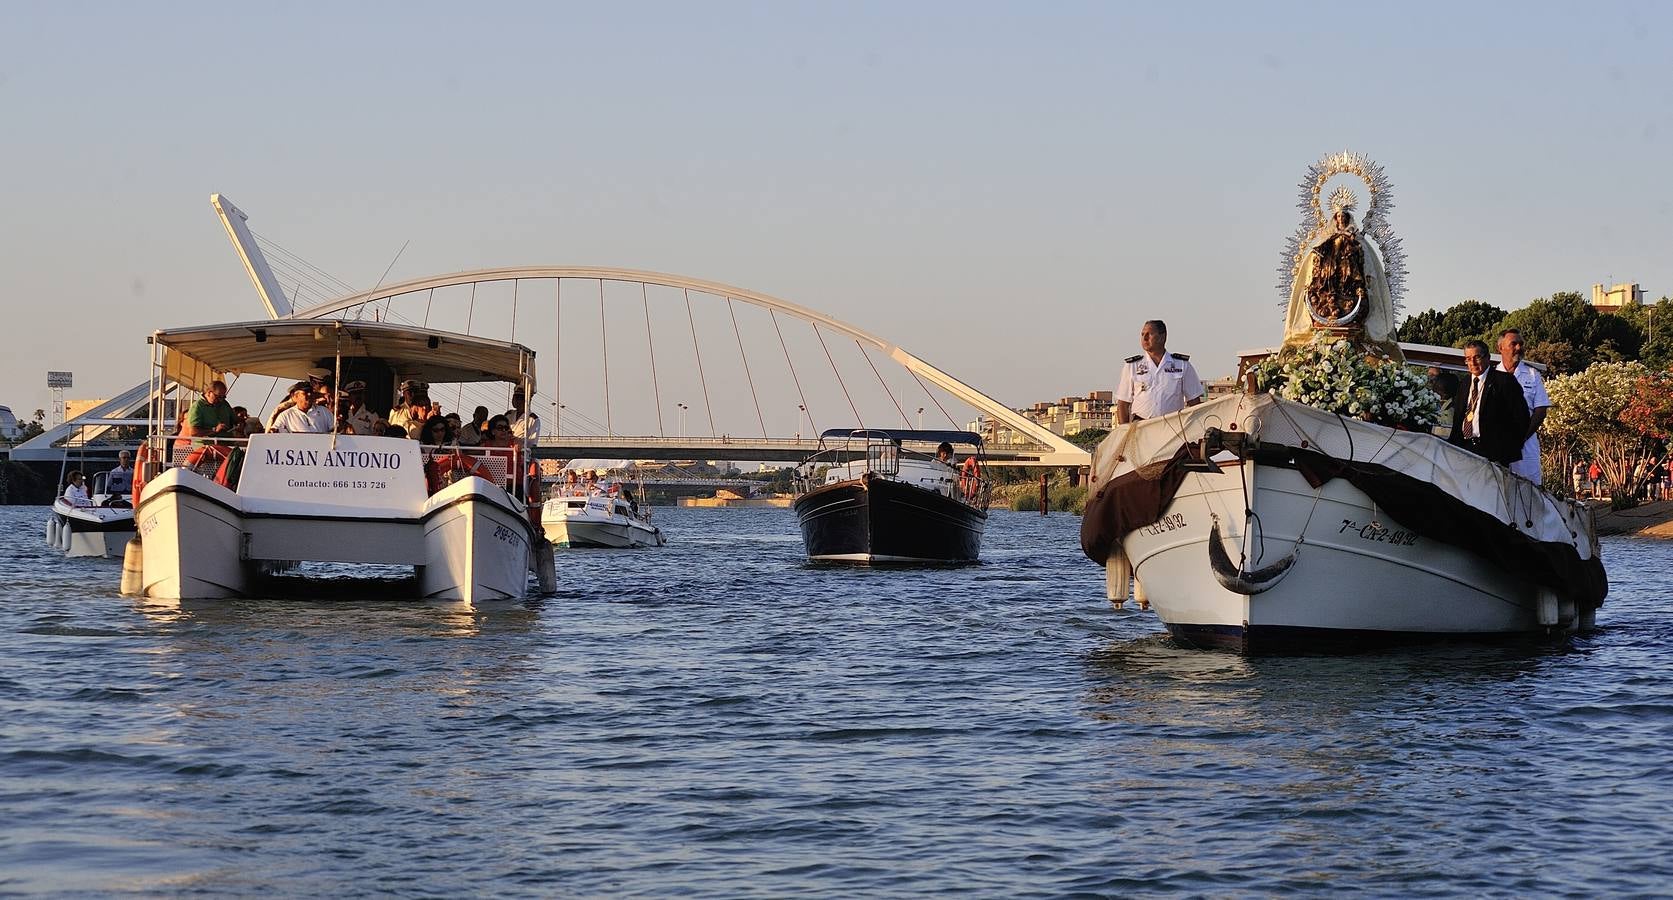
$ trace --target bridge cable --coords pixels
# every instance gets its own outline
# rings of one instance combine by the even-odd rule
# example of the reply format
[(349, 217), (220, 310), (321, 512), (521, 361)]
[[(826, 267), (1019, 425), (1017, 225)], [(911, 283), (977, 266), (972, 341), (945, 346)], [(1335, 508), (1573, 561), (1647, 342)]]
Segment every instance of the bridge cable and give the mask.
[[(467, 312), (466, 335), (470, 335), (474, 313), (474, 306), (476, 295), (477, 283), (473, 282), (471, 286), (471, 291), (469, 307)], [(455, 406), (457, 412), (462, 404), (462, 396), (464, 388), (463, 382), (458, 387)]]
[(598, 281), (599, 287), (599, 300), (601, 335), (604, 401), (606, 416), (606, 428), (607, 436), (613, 436), (613, 427), (611, 417), (609, 382), (608, 352), (604, 289), (604, 279), (600, 277)]
[(421, 327), (427, 328), (428, 324), (428, 320), (431, 310), (431, 306), (433, 302), (434, 288), (430, 288), (428, 295), (423, 323)]
[(746, 381), (749, 385), (764, 439), (768, 436), (755, 387), (744, 347), (741, 340), (741, 335), (735, 315), (735, 306), (732, 298), (727, 296), (726, 301), (746, 374)]
[(683, 291), (688, 312), (688, 322), (690, 326), (697, 363), (705, 401), (705, 406), (711, 428), (711, 437), (717, 436), (715, 427), (701, 357), (692, 311), (689, 289), (682, 289)]
[(857, 347), (878, 379), (883, 388), (902, 416), (904, 428), (910, 429), (912, 425), (911, 421), (883, 378), (862, 344), (856, 338), (855, 342)]
[(918, 374), (910, 369), (907, 369), (923, 391), (947, 419), (954, 430), (962, 430), (956, 421), (939, 401), (937, 397), (930, 391)]
[[(518, 303), (518, 293), (520, 285), (520, 279), (513, 279), (514, 288), (513, 291), (512, 318), (510, 330), (509, 341), (514, 343), (517, 317)], [(526, 405), (526, 413), (528, 408)]]
[(564, 279), (554, 277), (552, 287), (552, 375), (552, 394), (557, 402), (557, 410), (552, 417), (552, 437), (558, 437), (564, 433)]
[(660, 436), (666, 437), (660, 400), (660, 393), (655, 358), (650, 317), (648, 306), (648, 292), (645, 282), (641, 281), (642, 302), (645, 316), (647, 340), (653, 383), (653, 394), (658, 422), (658, 432)]
[[(790, 370), (800, 399), (802, 403), (801, 410), (807, 414), (810, 426), (817, 435), (817, 428), (814, 424), (812, 411), (808, 408), (807, 401), (783, 336), (782, 331), (776, 319), (776, 311), (769, 307), (769, 313)], [(800, 427), (800, 418), (798, 418), (798, 430)]]
[(847, 401), (855, 417), (858, 428), (865, 429), (865, 423), (858, 411), (834, 361), (819, 329), (815, 322), (812, 326), (816, 337), (819, 341), (824, 351)]

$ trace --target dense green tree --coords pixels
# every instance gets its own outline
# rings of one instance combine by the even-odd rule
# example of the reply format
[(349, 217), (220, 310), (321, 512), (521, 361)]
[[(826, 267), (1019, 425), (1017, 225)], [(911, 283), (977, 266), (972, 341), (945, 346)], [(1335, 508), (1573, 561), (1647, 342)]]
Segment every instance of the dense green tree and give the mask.
[(1576, 292), (1559, 292), (1531, 303), (1506, 315), (1494, 333), (1515, 327), (1525, 340), (1527, 359), (1545, 363), (1558, 372), (1571, 373), (1582, 371), (1595, 362), (1629, 361), (1638, 359), (1644, 336), (1631, 321), (1621, 316), (1600, 312)]
[(1673, 366), (1673, 299), (1664, 297), (1653, 304), (1626, 306), (1618, 313), (1619, 317), (1632, 325), (1644, 338), (1637, 358), (1653, 369), (1667, 369)]
[(1109, 429), (1093, 428), (1076, 432), (1065, 436), (1067, 440), (1079, 447), (1091, 451), (1095, 450), (1097, 446), (1108, 433)]
[(1457, 347), (1467, 340), (1489, 334), (1506, 316), (1505, 310), (1478, 300), (1465, 300), (1446, 310), (1429, 310), (1407, 318), (1398, 329), (1398, 340), (1448, 347)]

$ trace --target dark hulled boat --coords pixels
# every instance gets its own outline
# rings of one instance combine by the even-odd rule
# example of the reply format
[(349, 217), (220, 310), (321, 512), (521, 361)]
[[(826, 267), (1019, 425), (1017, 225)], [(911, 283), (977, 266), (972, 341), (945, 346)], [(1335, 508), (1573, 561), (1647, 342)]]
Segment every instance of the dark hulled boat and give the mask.
[[(987, 517), (986, 508), (990, 487), (980, 471), (980, 437), (970, 432), (849, 430), (838, 429), (821, 434), (822, 443), (841, 439), (844, 443), (823, 448), (797, 468), (802, 489), (794, 502), (809, 559), (814, 561), (859, 564), (961, 564), (977, 562)], [(963, 463), (939, 459), (934, 452), (917, 448), (961, 444), (973, 448)]]

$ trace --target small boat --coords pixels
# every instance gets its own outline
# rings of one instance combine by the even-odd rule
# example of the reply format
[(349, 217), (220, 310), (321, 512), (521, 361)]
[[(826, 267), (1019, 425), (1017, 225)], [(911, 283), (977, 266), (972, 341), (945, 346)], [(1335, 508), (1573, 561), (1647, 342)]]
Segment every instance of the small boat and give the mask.
[(543, 503), (541, 521), (546, 537), (557, 548), (628, 548), (665, 546), (667, 542), (662, 530), (651, 522), (650, 510), (639, 505), (616, 489), (601, 487), (588, 488), (575, 485), (559, 485), (554, 495)]
[[(821, 434), (821, 449), (797, 466), (796, 511), (810, 561), (858, 564), (965, 564), (978, 562), (992, 486), (982, 474), (981, 437), (973, 432), (908, 430), (832, 429)], [(962, 463), (937, 457), (938, 445), (970, 448)]]
[[(433, 447), (402, 437), (332, 433), (268, 433), (237, 439), (180, 440), (154, 437), (145, 445), (136, 492), (141, 552), (139, 585), (127, 589), (158, 600), (209, 599), (249, 595), (266, 576), (296, 569), (297, 561), (411, 567), (420, 598), (478, 604), (526, 597), (531, 571), (544, 587), (552, 584), (551, 557), (524, 497), (530, 447)], [(163, 399), (169, 391), (198, 391), (229, 373), (301, 379), (310, 368), (323, 367), (374, 384), (368, 395), (388, 400), (404, 378), (443, 384), (506, 383), (533, 395), (533, 352), (518, 344), (384, 323), (331, 320), (276, 320), (167, 330), (153, 333), (152, 435), (162, 435)]]
[[(113, 445), (103, 445), (104, 452), (93, 452), (94, 446), (87, 441), (88, 427), (107, 429), (113, 426), (147, 424), (147, 420), (107, 419), (76, 420), (79, 427), (64, 449), (64, 459), (59, 478), (60, 492), (56, 498), (46, 524), (45, 536), (48, 546), (61, 551), (68, 557), (122, 558), (127, 541), (135, 535), (134, 512), (128, 492), (112, 492), (109, 487), (109, 470), (116, 462)], [(61, 493), (71, 470), (86, 472), (97, 466), (106, 467), (88, 476), (89, 506), (71, 504)]]

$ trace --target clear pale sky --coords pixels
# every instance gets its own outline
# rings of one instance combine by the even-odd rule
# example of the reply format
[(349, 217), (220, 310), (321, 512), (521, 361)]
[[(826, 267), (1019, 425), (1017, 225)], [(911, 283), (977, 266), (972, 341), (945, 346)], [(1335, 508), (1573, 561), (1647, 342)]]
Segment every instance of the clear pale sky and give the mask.
[(1392, 223), (1409, 256), (1407, 313), (1476, 298), (1507, 307), (1597, 282), (1638, 280), (1652, 297), (1673, 293), (1673, 8), (1663, 4), (1001, 4), (961, 3), (455, 4), (8, 4), (0, 41), (0, 300), (7, 351), (0, 355), (0, 401), (24, 416), (47, 403), (46, 370), (74, 370), (72, 397), (106, 397), (143, 380), (151, 328), (258, 317), (260, 305), (207, 202), (210, 192), (227, 193), (260, 231), (355, 287), (370, 287), (409, 240), (388, 280), (495, 265), (588, 264), (650, 269), (737, 284), (823, 311), (891, 339), (1012, 405), (1110, 386), (1145, 317), (1168, 319), (1171, 348), (1191, 353), (1206, 378), (1231, 371), (1234, 350), (1273, 343), (1283, 330), (1274, 275), (1283, 241), (1297, 224), (1296, 182), (1323, 153), (1352, 148), (1382, 163), (1396, 186)]

